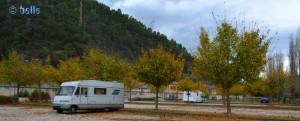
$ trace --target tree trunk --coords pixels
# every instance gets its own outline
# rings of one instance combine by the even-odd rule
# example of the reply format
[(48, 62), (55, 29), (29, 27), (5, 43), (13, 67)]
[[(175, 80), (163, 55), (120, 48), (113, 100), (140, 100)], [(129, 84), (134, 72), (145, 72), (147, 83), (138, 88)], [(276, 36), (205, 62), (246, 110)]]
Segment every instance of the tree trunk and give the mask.
[(129, 97), (129, 101), (132, 102), (131, 95), (131, 88), (129, 88), (129, 94), (130, 92)]
[(227, 88), (226, 90), (225, 88), (226, 98), (227, 102), (226, 100), (227, 103), (227, 114), (231, 114), (230, 100), (229, 88)]
[(189, 94), (190, 96), (189, 92), (191, 91), (187, 91), (187, 97), (188, 95), (187, 100), (187, 104), (189, 101)]
[(178, 103), (178, 90), (176, 93), (176, 100)]
[(159, 88), (160, 87), (156, 86), (156, 103), (155, 101), (156, 104), (155, 109), (158, 110), (158, 94)]
[(17, 93), (16, 98), (17, 98), (16, 102), (19, 102), (19, 92), (20, 84), (18, 82), (17, 87)]
[(225, 91), (224, 91), (222, 95), (222, 100), (224, 107), (226, 106), (226, 102)]
[(40, 82), (38, 86), (39, 90), (38, 96), (39, 100), (39, 103), (41, 103), (41, 86)]
[(279, 94), (277, 89), (276, 97), (278, 104), (279, 102)]
[(272, 92), (270, 92), (269, 99), (269, 105), (272, 105), (272, 100), (273, 102), (272, 96)]

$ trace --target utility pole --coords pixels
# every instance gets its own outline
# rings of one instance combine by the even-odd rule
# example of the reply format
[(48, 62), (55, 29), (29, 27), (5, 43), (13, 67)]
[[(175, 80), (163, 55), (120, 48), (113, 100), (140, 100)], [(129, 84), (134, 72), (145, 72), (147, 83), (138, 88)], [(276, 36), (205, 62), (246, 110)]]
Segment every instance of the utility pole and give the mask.
[(82, 26), (82, 9), (83, 5), (82, 0), (81, 0), (80, 5), (80, 10), (79, 8), (80, 13), (79, 20), (79, 26)]

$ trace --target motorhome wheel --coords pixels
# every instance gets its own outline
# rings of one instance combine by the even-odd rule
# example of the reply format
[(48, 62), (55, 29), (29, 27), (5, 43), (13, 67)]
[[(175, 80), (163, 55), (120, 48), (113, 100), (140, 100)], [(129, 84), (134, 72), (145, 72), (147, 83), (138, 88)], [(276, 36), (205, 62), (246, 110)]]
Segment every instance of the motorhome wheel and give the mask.
[(104, 109), (105, 112), (109, 112), (110, 110), (111, 109), (107, 107), (105, 108)]
[(64, 111), (62, 110), (57, 110), (57, 113), (62, 113)]
[(75, 106), (71, 106), (69, 110), (69, 113), (73, 114), (76, 113), (76, 107)]

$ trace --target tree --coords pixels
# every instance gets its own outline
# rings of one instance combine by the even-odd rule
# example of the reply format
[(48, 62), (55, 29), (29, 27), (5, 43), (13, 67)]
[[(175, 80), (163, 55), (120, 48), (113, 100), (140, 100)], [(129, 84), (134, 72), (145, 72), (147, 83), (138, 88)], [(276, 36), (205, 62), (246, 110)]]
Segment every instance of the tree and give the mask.
[[(298, 57), (297, 55), (298, 66), (298, 70), (300, 70), (300, 28), (298, 28), (297, 33), (295, 38), (297, 50), (297, 53)], [(297, 76), (296, 90), (299, 90), (300, 88), (300, 75)], [(300, 91), (298, 91), (299, 92), (300, 94)]]
[[(153, 85), (149, 84), (146, 86), (148, 86), (151, 93), (156, 93), (157, 91), (156, 92), (156, 87)], [(158, 93), (160, 93), (164, 91), (165, 90), (167, 86), (162, 86), (158, 89)]]
[(102, 61), (104, 57), (104, 55), (99, 51), (101, 50), (90, 49), (89, 53), (88, 54), (83, 56), (83, 62), (82, 64), (85, 70), (86, 74), (89, 79), (97, 79), (102, 80), (104, 78), (103, 75), (103, 70), (104, 72)]
[(230, 93), (235, 96), (236, 96), (237, 101), (239, 98), (238, 97), (239, 95), (243, 95), (244, 93), (244, 85), (242, 84), (236, 84), (238, 85), (234, 85), (230, 90)]
[(59, 82), (60, 79), (59, 76), (58, 70), (52, 66), (50, 62), (51, 60), (50, 56), (48, 56), (45, 61), (46, 65), (44, 67), (42, 71), (44, 78), (47, 82), (55, 83)]
[(64, 82), (69, 81), (80, 80), (85, 79), (85, 73), (81, 67), (79, 63), (80, 62), (79, 58), (71, 58), (65, 61), (61, 61), (61, 60), (59, 61), (58, 70), (59, 76), (59, 80), (56, 80), (56, 84), (59, 85)]
[(196, 91), (197, 87), (195, 86), (197, 86), (192, 80), (190, 77), (187, 77), (183, 79), (184, 80), (179, 81), (178, 86), (178, 90), (183, 91), (187, 91), (187, 93), (188, 97), (187, 102), (189, 102), (189, 99), (190, 91)]
[(19, 89), (21, 85), (29, 84), (30, 82), (26, 80), (26, 76), (29, 76), (25, 74), (25, 66), (26, 68), (23, 58), (18, 55), (16, 51), (13, 51), (13, 52), (9, 54), (8, 58), (3, 60), (1, 63), (2, 66), (1, 77), (4, 83), (13, 84), (17, 85), (17, 97), (19, 97)]
[(267, 88), (266, 83), (266, 79), (263, 77), (259, 77), (258, 79), (253, 81), (250, 83), (248, 82), (244, 83), (244, 85), (243, 90), (244, 90), (246, 94), (250, 94), (252, 96), (265, 96), (267, 95), (266, 88)]
[(119, 81), (126, 76), (126, 73), (125, 68), (126, 68), (124, 63), (125, 63), (124, 61), (120, 59), (119, 61), (117, 58), (108, 56), (104, 56), (106, 57), (104, 58), (102, 66), (104, 67), (103, 70), (104, 68), (103, 75), (103, 79), (107, 81)]
[(297, 80), (297, 73), (298, 67), (297, 56), (300, 56), (298, 55), (297, 54), (297, 46), (294, 39), (293, 35), (290, 35), (289, 52), (288, 57), (289, 55), (289, 70), (287, 82), (287, 86), (289, 87), (291, 94), (292, 97), (295, 98), (296, 88), (297, 82), (296, 84)]
[(43, 67), (41, 63), (40, 63), (38, 59), (32, 59), (28, 65), (26, 66), (25, 70), (26, 70), (25, 72), (27, 76), (26, 80), (29, 82), (31, 82), (33, 84), (37, 84), (39, 89), (39, 93), (38, 98), (39, 96), (39, 102), (41, 102), (41, 85), (46, 83), (46, 81), (43, 74)]
[(108, 81), (116, 81), (121, 80), (125, 77), (127, 72), (124, 70), (128, 67), (125, 67), (126, 63), (125, 65), (126, 62), (120, 59), (115, 58), (115, 57), (104, 54), (99, 50), (97, 49), (91, 49), (88, 54), (83, 57), (83, 62), (82, 64), (84, 68), (88, 78), (92, 79), (96, 79)]
[(267, 76), (266, 85), (268, 86), (268, 90), (269, 96), (271, 99), (273, 95), (275, 93), (277, 93), (277, 99), (279, 99), (279, 93), (282, 89), (284, 85), (286, 77), (286, 73), (284, 71), (283, 58), (283, 54), (281, 53), (276, 53), (273, 55), (269, 55), (268, 57), (269, 59), (267, 65)]
[(195, 83), (195, 90), (198, 90), (202, 92), (207, 95), (209, 94), (209, 90), (206, 84), (205, 86), (201, 81), (199, 81)]
[(159, 48), (154, 49), (150, 49), (149, 53), (144, 51), (143, 50), (142, 55), (139, 59), (138, 63), (135, 67), (136, 75), (139, 80), (140, 81), (145, 83), (149, 85), (153, 85), (155, 87), (156, 99), (156, 107), (154, 108), (158, 109), (158, 96), (159, 88), (163, 86), (166, 86), (170, 84), (175, 81), (178, 81), (181, 77), (184, 65), (184, 61), (181, 54), (177, 57), (173, 56), (170, 51), (164, 51), (162, 46), (161, 45), (157, 47)]
[(198, 52), (194, 54), (194, 66), (192, 71), (196, 77), (202, 80), (207, 80), (211, 82), (216, 85), (220, 85), (226, 96), (227, 113), (231, 114), (230, 99), (230, 89), (235, 85), (243, 81), (250, 81), (257, 79), (260, 73), (263, 69), (266, 62), (266, 58), (265, 58), (269, 45), (271, 39), (266, 39), (266, 35), (261, 35), (259, 29), (250, 31), (242, 30), (238, 31), (238, 28), (233, 27), (229, 24), (225, 22), (221, 22), (223, 23), (217, 27), (217, 33), (211, 42), (210, 38), (204, 28), (201, 29), (200, 40), (200, 46), (197, 48)]
[(130, 103), (132, 101), (131, 98), (131, 93), (132, 89), (137, 88), (141, 86), (140, 82), (134, 77), (134, 74), (133, 65), (129, 63), (126, 63), (126, 67), (125, 65), (126, 69), (125, 67), (127, 73), (126, 75), (122, 80), (122, 81), (124, 84), (126, 89), (129, 89), (129, 97), (130, 101), (129, 99)]

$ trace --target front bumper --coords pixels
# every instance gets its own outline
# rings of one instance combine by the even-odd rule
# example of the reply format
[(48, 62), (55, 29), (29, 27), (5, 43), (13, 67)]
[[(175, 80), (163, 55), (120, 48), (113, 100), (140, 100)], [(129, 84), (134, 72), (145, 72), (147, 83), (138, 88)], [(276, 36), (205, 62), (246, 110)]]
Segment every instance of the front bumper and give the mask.
[(52, 103), (52, 106), (54, 110), (66, 110), (70, 108), (71, 104), (67, 104), (57, 103)]

